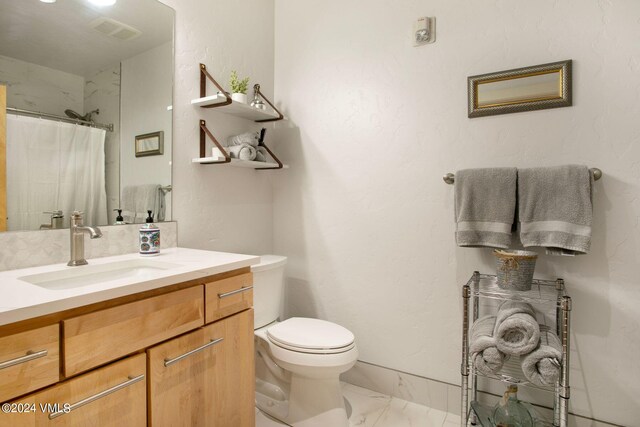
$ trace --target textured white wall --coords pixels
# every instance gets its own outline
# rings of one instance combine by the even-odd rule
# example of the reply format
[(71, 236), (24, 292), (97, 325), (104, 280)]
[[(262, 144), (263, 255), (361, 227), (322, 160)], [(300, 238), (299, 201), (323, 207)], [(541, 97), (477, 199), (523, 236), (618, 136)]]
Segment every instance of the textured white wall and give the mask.
[(64, 109), (72, 109), (79, 113), (83, 114), (83, 100), (84, 78), (79, 75), (72, 74), (5, 56), (0, 55), (0, 83), (7, 84), (7, 106), (58, 115), (64, 115)]
[[(442, 174), (462, 168), (497, 166), (535, 166), (581, 163), (601, 167), (606, 176), (596, 184), (593, 244), (591, 254), (573, 259), (541, 256), (537, 275), (550, 278), (565, 277), (573, 302), (572, 412), (626, 425), (637, 425), (640, 414), (639, 313), (640, 237), (640, 145), (636, 142), (640, 133), (640, 43), (640, 4), (632, 1), (467, 1), (457, 0), (345, 1), (277, 0), (276, 5), (276, 98), (291, 119), (291, 128), (280, 131), (279, 153), (293, 168), (274, 179), (274, 252), (289, 256), (288, 313), (316, 316), (341, 323), (354, 332), (364, 361), (452, 383), (459, 383), (461, 312), (460, 287), (474, 270), (493, 271), (490, 250), (458, 249), (454, 244), (453, 187), (443, 184)], [(574, 59), (574, 107), (475, 119), (467, 119), (466, 76), (566, 59)], [(437, 16), (437, 43), (419, 48), (412, 48), (409, 37), (412, 21), (423, 15)]]
[[(215, 1), (189, 0), (162, 0), (176, 10), (175, 71), (174, 93), (173, 196), (174, 219), (180, 223), (179, 244), (184, 247), (258, 254), (271, 252), (272, 242), (272, 194), (270, 176), (273, 172), (262, 172), (219, 165), (197, 165), (191, 163), (192, 158), (199, 157), (199, 120), (204, 119), (212, 132), (221, 142), (230, 135), (260, 128), (258, 124), (210, 110), (192, 107), (189, 101), (199, 97), (199, 62), (205, 63), (218, 82), (228, 89), (229, 72), (235, 68), (240, 75), (251, 77), (250, 87), (256, 82), (261, 83), (263, 92), (270, 97), (273, 93), (274, 51), (274, 2), (253, 0)], [(209, 84), (208, 93), (214, 94), (213, 87)], [(208, 153), (212, 145), (208, 142)]]

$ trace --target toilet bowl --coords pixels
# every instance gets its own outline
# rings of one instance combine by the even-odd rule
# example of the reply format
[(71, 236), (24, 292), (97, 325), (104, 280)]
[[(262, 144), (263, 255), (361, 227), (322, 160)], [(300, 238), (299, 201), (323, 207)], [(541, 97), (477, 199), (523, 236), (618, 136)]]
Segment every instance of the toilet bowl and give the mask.
[(358, 356), (354, 335), (344, 327), (324, 320), (296, 317), (279, 322), (283, 285), (283, 273), (286, 257), (263, 256), (260, 264), (252, 267), (254, 275), (255, 344), (256, 358), (256, 404), (258, 408), (273, 417), (295, 427), (349, 427), (348, 419), (338, 377), (354, 365)]

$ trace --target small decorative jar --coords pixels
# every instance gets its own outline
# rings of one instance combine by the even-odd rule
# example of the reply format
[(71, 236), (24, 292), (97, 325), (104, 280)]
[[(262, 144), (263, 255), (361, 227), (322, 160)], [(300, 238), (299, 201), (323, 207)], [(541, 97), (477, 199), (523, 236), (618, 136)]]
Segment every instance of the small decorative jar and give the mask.
[(497, 283), (500, 288), (510, 290), (527, 291), (531, 289), (537, 257), (537, 253), (531, 251), (517, 250), (495, 250), (494, 253), (497, 259)]

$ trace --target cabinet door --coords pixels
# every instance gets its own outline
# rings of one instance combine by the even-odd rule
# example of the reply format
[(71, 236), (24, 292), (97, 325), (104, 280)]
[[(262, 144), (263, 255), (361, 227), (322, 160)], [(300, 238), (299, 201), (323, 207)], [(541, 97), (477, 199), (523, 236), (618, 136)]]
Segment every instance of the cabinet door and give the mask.
[(221, 334), (227, 338), (220, 354), (219, 362), (216, 367), (215, 386), (211, 389), (212, 393), (211, 400), (214, 406), (216, 421), (213, 425), (217, 427), (255, 427), (255, 374), (254, 351), (254, 311), (250, 309), (213, 324)]
[(108, 427), (146, 427), (146, 388), (145, 383), (146, 365), (145, 356), (141, 354), (123, 360), (59, 384), (43, 391), (32, 394), (13, 402), (16, 413), (4, 414), (0, 415), (0, 425), (16, 427), (39, 427), (44, 426), (87, 427), (93, 426)]
[(150, 377), (149, 382), (149, 420), (152, 427), (168, 426), (173, 427), (254, 427), (255, 422), (254, 403), (253, 320), (253, 310), (248, 310), (147, 350)]

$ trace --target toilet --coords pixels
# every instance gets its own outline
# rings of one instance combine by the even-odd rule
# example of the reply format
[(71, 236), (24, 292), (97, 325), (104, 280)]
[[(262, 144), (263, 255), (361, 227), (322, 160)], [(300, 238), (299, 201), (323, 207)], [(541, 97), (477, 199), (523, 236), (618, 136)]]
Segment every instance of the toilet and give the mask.
[(341, 326), (334, 323), (318, 319), (294, 317), (283, 321), (279, 321), (282, 304), (284, 281), (284, 267), (288, 258), (282, 256), (264, 255), (258, 265), (251, 266), (254, 277), (254, 322), (256, 374), (256, 407), (270, 416), (294, 427), (349, 427), (348, 417), (338, 377), (355, 365), (358, 355), (353, 333)]

